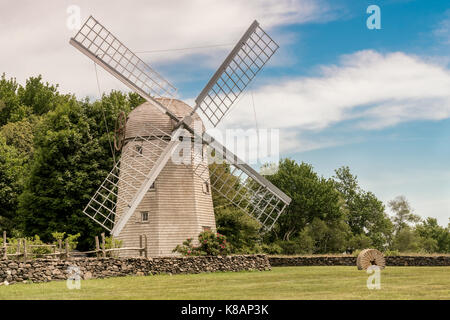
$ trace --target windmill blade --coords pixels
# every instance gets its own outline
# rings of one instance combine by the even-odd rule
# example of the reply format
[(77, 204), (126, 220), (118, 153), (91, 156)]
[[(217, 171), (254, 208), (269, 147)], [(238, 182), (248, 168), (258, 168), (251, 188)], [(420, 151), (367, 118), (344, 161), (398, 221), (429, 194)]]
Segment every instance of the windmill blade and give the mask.
[(204, 142), (208, 144), (211, 149), (225, 161), (222, 164), (214, 163), (210, 167), (202, 161), (203, 157), (202, 152), (194, 149), (193, 156), (194, 173), (207, 183), (210, 183), (212, 188), (231, 203), (244, 211), (250, 216), (258, 221), (264, 231), (269, 231), (286, 208), (292, 199), (254, 170), (221, 144), (206, 134), (204, 134)]
[(233, 49), (196, 99), (196, 106), (193, 112), (199, 108), (215, 128), (243, 91), (276, 51), (279, 47), (265, 31), (260, 27), (258, 22), (255, 20)]
[[(180, 128), (173, 134), (167, 133), (148, 123), (144, 131), (144, 135), (137, 135), (132, 139), (128, 140), (124, 148), (129, 148), (128, 152), (124, 152), (119, 160), (94, 194), (83, 211), (85, 214), (114, 235), (118, 235), (141, 201), (143, 196), (154, 181), (164, 166), (167, 161), (165, 157), (176, 147)], [(147, 155), (141, 153), (135, 149), (136, 144), (145, 143), (152, 147), (145, 149), (150, 153)]]
[(176, 94), (177, 89), (130, 50), (102, 25), (97, 20), (90, 16), (74, 37), (70, 39), (70, 44), (72, 45), (123, 83), (132, 90), (157, 107), (159, 110), (168, 115), (173, 119), (178, 121), (178, 118), (163, 105), (153, 98), (160, 98), (164, 97), (174, 98)]

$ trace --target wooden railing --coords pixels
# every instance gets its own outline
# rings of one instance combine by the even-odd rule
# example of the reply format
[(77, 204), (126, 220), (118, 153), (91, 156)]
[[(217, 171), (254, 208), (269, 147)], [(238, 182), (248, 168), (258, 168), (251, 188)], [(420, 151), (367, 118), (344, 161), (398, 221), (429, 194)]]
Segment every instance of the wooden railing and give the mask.
[[(23, 258), (25, 260), (38, 256), (51, 257), (55, 257), (61, 259), (70, 259), (71, 254), (67, 238), (64, 243), (64, 249), (61, 240), (58, 240), (58, 245), (53, 244), (31, 245), (27, 244), (27, 239), (18, 239), (17, 244), (11, 244), (7, 243), (6, 230), (3, 234), (2, 254), (1, 255), (2, 259), (8, 259), (8, 257), (17, 257), (17, 259)], [(101, 245), (98, 236), (95, 236), (95, 250), (80, 252), (77, 253), (81, 254), (94, 254), (98, 258), (106, 258), (109, 252), (110, 257), (114, 252), (127, 251), (133, 250), (138, 252), (141, 257), (148, 258), (147, 235), (139, 235), (139, 239), (140, 247), (130, 247), (114, 248), (114, 239), (112, 242), (112, 248), (106, 249), (105, 233), (101, 233)], [(46, 253), (38, 253), (32, 252), (32, 248), (51, 248), (52, 252)], [(8, 253), (8, 248), (16, 246), (16, 253)]]

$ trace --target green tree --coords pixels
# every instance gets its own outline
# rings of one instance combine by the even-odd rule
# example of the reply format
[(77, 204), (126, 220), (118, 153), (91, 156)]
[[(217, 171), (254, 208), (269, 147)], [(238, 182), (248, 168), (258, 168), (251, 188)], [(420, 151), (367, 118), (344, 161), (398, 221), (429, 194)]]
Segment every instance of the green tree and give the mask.
[(343, 215), (340, 205), (340, 193), (335, 189), (335, 185), (333, 180), (320, 177), (314, 172), (311, 165), (304, 163), (299, 164), (290, 159), (284, 159), (279, 162), (278, 172), (266, 178), (293, 199), (286, 211), (278, 220), (273, 233), (276, 238), (280, 238), (284, 240), (289, 240), (297, 237), (302, 230), (316, 218), (325, 221), (335, 221), (340, 219)]
[(231, 246), (232, 253), (242, 253), (257, 252), (259, 249), (258, 245), (261, 241), (261, 235), (259, 232), (260, 226), (258, 222), (237, 208), (229, 205), (228, 207), (215, 209), (215, 214), (217, 230), (219, 233), (226, 236)]
[(395, 234), (392, 245), (392, 248), (401, 252), (418, 252), (420, 249), (420, 238), (410, 226), (406, 225), (402, 228)]
[(8, 145), (5, 137), (0, 132), (0, 230), (4, 230), (11, 231), (16, 228), (15, 221), (18, 197), (22, 190), (22, 178), (25, 172), (24, 169), (24, 159), (20, 152), (13, 146)]
[(19, 86), (17, 90), (17, 94), (21, 105), (23, 105), (31, 108), (33, 114), (40, 115), (47, 113), (49, 111), (54, 110), (60, 104), (75, 98), (70, 95), (61, 95), (58, 91), (58, 85), (51, 85), (48, 83), (43, 83), (41, 74), (40, 76), (27, 78), (25, 87)]
[(102, 229), (81, 212), (93, 194), (112, 167), (113, 163), (110, 145), (113, 133), (114, 122), (118, 112), (122, 110), (129, 112), (131, 108), (130, 97), (114, 90), (110, 95), (104, 95), (101, 101), (91, 103), (87, 100), (79, 103), (73, 98), (58, 105), (54, 111), (49, 111), (36, 130), (34, 142), (34, 156), (30, 166), (30, 172), (25, 185), (25, 189), (19, 200), (19, 214), (24, 232), (29, 235), (39, 234), (47, 241), (51, 239), (51, 233), (55, 230), (72, 234), (81, 233), (80, 247), (85, 248), (92, 244), (92, 235), (100, 233)]
[(7, 80), (4, 72), (0, 79), (0, 126), (2, 126), (8, 122), (11, 114), (14, 110), (20, 106), (20, 100), (17, 95), (17, 91), (19, 87), (19, 85), (14, 78)]
[(424, 221), (416, 226), (416, 233), (420, 236), (421, 240), (421, 246), (425, 251), (429, 252), (450, 253), (450, 232), (449, 227), (445, 228), (441, 226), (437, 223), (437, 219), (429, 217)]
[[(336, 182), (336, 187), (344, 199), (344, 206), (346, 213), (346, 220), (354, 237), (361, 239), (368, 237), (370, 240), (370, 245), (382, 250), (390, 243), (392, 235), (392, 224), (388, 216), (385, 212), (385, 208), (382, 202), (371, 192), (365, 191), (360, 187), (356, 176), (351, 173), (349, 167), (345, 166), (335, 170), (334, 178)], [(349, 243), (351, 250), (359, 249), (351, 245), (359, 242), (355, 240)]]

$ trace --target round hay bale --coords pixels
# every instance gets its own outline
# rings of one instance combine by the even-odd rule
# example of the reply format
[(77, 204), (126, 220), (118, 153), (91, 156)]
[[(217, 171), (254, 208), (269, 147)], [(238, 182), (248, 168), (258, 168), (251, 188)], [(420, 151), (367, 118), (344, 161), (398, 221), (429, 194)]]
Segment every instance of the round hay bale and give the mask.
[(358, 270), (367, 270), (368, 267), (372, 265), (376, 265), (377, 266), (381, 268), (379, 269), (384, 269), (386, 265), (385, 259), (383, 254), (379, 251), (375, 249), (363, 249), (359, 254), (357, 258), (357, 264)]

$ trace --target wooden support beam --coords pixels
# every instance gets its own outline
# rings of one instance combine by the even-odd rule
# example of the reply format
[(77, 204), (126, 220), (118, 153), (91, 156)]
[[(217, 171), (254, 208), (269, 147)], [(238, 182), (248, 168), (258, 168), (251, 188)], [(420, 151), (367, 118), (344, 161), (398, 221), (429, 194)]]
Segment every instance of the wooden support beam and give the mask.
[(103, 233), (101, 234), (102, 242), (102, 257), (105, 258), (106, 258), (105, 243), (105, 233)]
[(26, 239), (23, 240), (24, 254), (24, 261), (26, 261), (28, 256), (27, 253), (27, 243)]
[(148, 258), (148, 252), (147, 239), (147, 235), (144, 234), (144, 255), (147, 260)]
[(139, 251), (139, 256), (142, 257), (143, 241), (143, 235), (139, 235), (139, 246), (141, 249)]
[(3, 231), (3, 259), (7, 260), (7, 242), (6, 231)]
[(65, 251), (66, 259), (69, 259), (69, 243), (67, 238), (65, 241)]
[(98, 258), (100, 254), (99, 255), (100, 251), (100, 245), (98, 236), (95, 236), (95, 240), (96, 252), (96, 257)]

